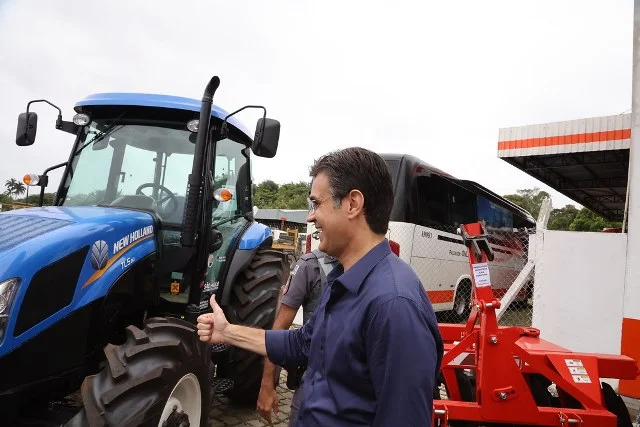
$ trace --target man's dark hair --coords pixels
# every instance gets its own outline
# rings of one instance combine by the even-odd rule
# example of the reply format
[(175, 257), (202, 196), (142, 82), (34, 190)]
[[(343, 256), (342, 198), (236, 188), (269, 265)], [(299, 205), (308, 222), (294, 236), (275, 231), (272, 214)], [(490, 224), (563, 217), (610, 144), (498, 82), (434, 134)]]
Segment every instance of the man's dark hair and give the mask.
[(391, 173), (385, 161), (377, 154), (369, 150), (359, 147), (352, 147), (328, 153), (316, 160), (310, 171), (310, 176), (314, 178), (320, 173), (324, 173), (328, 177), (330, 191), (335, 204), (339, 205), (344, 197), (352, 190), (359, 190), (364, 196), (364, 213), (366, 221), (373, 232), (377, 234), (385, 234), (387, 231), (394, 199)]

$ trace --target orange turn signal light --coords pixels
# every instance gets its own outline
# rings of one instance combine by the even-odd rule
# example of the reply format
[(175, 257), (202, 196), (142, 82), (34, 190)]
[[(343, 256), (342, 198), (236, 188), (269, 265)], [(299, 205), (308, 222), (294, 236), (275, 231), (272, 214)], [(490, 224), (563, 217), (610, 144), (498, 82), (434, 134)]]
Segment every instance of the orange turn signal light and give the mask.
[(36, 174), (27, 174), (23, 177), (23, 181), (26, 185), (31, 186), (33, 186), (38, 185), (39, 181), (39, 176)]
[(228, 189), (224, 188), (220, 188), (220, 189), (215, 190), (214, 195), (215, 199), (219, 201), (220, 202), (226, 202), (232, 199), (233, 197), (233, 193)]

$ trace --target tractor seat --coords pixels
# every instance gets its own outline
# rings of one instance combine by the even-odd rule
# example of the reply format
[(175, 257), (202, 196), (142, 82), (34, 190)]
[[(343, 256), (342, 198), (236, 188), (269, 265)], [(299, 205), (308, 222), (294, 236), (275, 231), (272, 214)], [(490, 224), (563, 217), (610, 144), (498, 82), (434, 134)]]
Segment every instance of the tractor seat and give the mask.
[[(163, 205), (158, 207), (156, 210), (161, 220), (164, 222), (179, 224), (183, 223), (182, 222), (186, 200), (185, 196), (175, 196), (175, 199), (172, 198), (167, 200)], [(174, 205), (177, 203), (177, 206)]]

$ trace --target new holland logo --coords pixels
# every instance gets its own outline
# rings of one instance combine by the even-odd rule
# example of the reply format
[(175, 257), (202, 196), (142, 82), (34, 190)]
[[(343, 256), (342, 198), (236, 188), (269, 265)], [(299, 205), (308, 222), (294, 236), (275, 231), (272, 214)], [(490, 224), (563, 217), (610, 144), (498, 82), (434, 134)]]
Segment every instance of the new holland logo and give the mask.
[(91, 262), (93, 267), (97, 270), (101, 270), (106, 266), (108, 259), (109, 249), (107, 243), (103, 240), (99, 240), (94, 243), (92, 247), (91, 254)]

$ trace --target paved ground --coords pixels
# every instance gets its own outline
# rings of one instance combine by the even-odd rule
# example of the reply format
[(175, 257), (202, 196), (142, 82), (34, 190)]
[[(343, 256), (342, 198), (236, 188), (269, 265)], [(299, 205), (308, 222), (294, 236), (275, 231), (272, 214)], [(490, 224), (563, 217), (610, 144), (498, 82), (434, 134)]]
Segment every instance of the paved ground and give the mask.
[[(255, 408), (241, 407), (233, 404), (223, 395), (215, 395), (209, 418), (209, 426), (213, 427), (230, 426), (250, 426), (257, 427), (268, 426), (269, 424), (265, 419), (261, 417)], [(273, 415), (272, 421), (272, 425), (276, 427), (284, 427), (288, 426), (290, 407), (293, 392), (287, 389), (285, 385), (286, 377), (284, 373), (281, 377), (280, 385), (277, 388), (279, 399), (279, 412), (277, 416)]]

